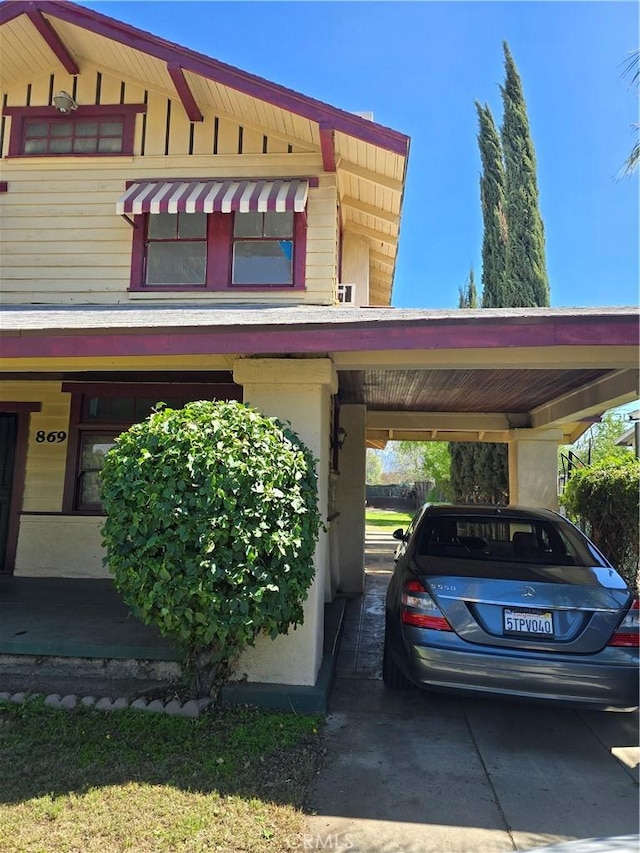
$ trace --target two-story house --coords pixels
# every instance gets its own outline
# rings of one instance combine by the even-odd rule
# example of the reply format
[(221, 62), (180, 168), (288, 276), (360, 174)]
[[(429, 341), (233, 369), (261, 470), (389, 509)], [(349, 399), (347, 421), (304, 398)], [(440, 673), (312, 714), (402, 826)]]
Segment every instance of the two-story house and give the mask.
[(21, 577), (103, 578), (99, 473), (105, 454), (121, 431), (147, 415), (158, 400), (177, 405), (196, 399), (240, 399), (291, 423), (317, 457), (321, 510), (332, 521), (316, 548), (316, 578), (306, 604), (304, 625), (292, 635), (261, 643), (243, 659), (240, 672), (253, 681), (313, 685), (322, 659), (323, 606), (336, 592), (362, 590), (365, 445), (382, 446), (390, 438), (503, 440), (511, 444), (511, 496), (524, 502), (554, 505), (556, 445), (577, 436), (603, 409), (637, 395), (635, 319), (632, 311), (392, 311), (390, 306), (409, 146), (409, 137), (68, 2), (16, 0), (0, 4), (2, 286), (3, 322), (0, 416), (0, 570)]

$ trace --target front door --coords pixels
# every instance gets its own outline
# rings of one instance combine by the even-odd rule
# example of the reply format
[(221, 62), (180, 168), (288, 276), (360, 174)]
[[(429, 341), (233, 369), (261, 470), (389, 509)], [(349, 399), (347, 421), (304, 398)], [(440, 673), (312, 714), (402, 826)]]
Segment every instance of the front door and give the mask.
[(7, 551), (11, 514), (11, 503), (14, 475), (18, 419), (19, 415), (0, 413), (0, 573), (7, 569)]

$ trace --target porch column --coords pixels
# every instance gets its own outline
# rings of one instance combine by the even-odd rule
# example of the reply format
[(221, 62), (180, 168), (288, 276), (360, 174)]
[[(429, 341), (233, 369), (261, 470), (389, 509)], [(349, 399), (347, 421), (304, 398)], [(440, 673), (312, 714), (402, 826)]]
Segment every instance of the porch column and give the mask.
[(533, 430), (527, 429), (516, 429), (510, 431), (509, 450), (509, 485), (510, 503), (528, 506), (535, 506), (554, 510), (558, 510), (557, 489), (558, 466), (557, 457), (557, 449), (562, 440), (562, 430), (556, 429)]
[(339, 475), (336, 485), (336, 510), (339, 514), (336, 520), (339, 562), (338, 588), (344, 593), (362, 593), (364, 584), (365, 509), (366, 495), (366, 407), (362, 405), (342, 405), (340, 411), (340, 426), (346, 430), (346, 437), (343, 448), (339, 453)]
[[(328, 509), (331, 398), (337, 391), (337, 374), (331, 359), (257, 359), (247, 358), (234, 361), (233, 380), (243, 386), (245, 402), (267, 416), (275, 416), (284, 422), (288, 421), (318, 461), (317, 467), (320, 516), (326, 521)], [(304, 624), (273, 640), (265, 637), (258, 638), (255, 647), (244, 652), (236, 671), (237, 676), (256, 682), (314, 685), (321, 662), (323, 647), (325, 586), (328, 582), (328, 546), (326, 533), (321, 531), (315, 553), (315, 576), (304, 606)]]

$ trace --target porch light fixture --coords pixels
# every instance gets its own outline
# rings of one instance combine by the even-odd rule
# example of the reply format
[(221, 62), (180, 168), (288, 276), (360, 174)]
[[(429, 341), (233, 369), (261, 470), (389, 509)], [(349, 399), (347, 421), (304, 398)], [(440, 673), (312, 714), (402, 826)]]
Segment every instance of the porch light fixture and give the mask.
[(69, 113), (78, 109), (78, 105), (71, 95), (65, 91), (61, 91), (54, 95), (53, 100), (54, 106), (60, 113)]
[(347, 433), (344, 427), (339, 427), (336, 431), (334, 439), (335, 444), (339, 450), (342, 450), (347, 437)]

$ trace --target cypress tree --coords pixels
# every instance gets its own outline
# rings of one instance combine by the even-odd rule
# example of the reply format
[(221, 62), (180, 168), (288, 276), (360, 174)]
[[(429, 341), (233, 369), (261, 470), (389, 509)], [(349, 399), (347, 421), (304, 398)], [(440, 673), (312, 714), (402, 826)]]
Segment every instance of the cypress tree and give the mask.
[(476, 102), (479, 124), (478, 142), (481, 157), (482, 171), (480, 182), (481, 207), (483, 219), (482, 270), (482, 307), (502, 307), (506, 304), (506, 259), (507, 235), (505, 175), (500, 137), (489, 107), (483, 106)]
[[(549, 286), (546, 267), (543, 223), (539, 211), (535, 152), (531, 137), (521, 81), (508, 47), (505, 41), (505, 85), (501, 87), (504, 109), (503, 124), (499, 135), (489, 107), (476, 103), (479, 125), (478, 140), (482, 165), (480, 192), (483, 217), (482, 278), (483, 291), (482, 307), (524, 307), (549, 305)], [(468, 502), (501, 503), (508, 500), (508, 447), (502, 444), (457, 443), (449, 445), (451, 456), (451, 483), (456, 499)]]
[(478, 298), (473, 267), (471, 267), (469, 274), (464, 286), (459, 287), (459, 308), (478, 308)]
[(506, 211), (507, 233), (506, 258), (506, 300), (501, 304), (505, 307), (546, 306), (550, 304), (550, 293), (546, 267), (544, 229), (539, 209), (539, 196), (537, 183), (535, 151), (531, 137), (525, 101), (520, 77), (506, 42), (504, 42), (505, 66), (505, 83), (501, 88), (504, 110), (501, 134), (506, 180)]

